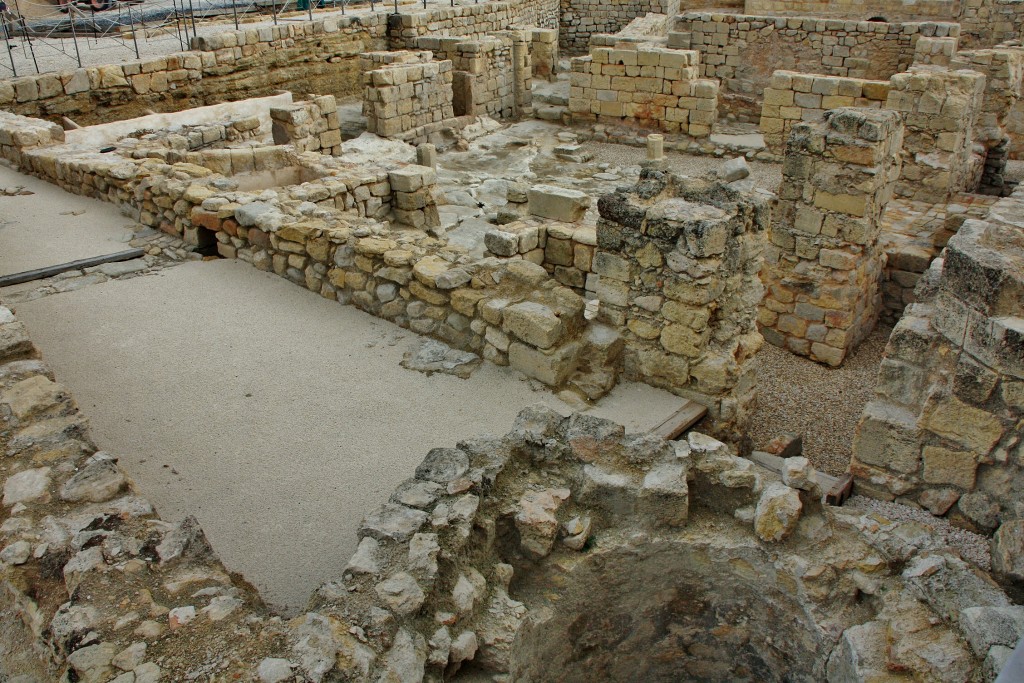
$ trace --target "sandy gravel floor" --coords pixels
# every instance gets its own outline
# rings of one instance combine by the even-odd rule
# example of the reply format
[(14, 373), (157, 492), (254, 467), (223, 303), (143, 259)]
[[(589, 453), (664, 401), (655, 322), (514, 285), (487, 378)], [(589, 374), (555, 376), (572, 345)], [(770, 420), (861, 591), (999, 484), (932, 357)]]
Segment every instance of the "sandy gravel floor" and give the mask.
[(830, 368), (766, 343), (760, 352), (758, 407), (753, 418), (751, 429), (755, 448), (760, 448), (783, 431), (803, 434), (804, 453), (816, 468), (829, 474), (838, 475), (846, 471), (849, 462), (854, 432), (864, 406), (872, 395), (880, 362), (892, 328), (878, 327), (838, 369)]

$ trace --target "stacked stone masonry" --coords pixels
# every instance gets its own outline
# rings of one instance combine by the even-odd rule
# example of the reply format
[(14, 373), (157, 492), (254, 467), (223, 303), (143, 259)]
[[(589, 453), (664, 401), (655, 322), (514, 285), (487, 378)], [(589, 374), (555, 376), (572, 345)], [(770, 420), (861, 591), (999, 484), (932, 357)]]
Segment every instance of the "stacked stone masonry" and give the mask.
[(959, 524), (985, 532), (1003, 529), (996, 537), (992, 563), (1008, 579), (1020, 582), (1024, 577), (1019, 554), (1024, 515), (1019, 493), (1024, 482), (1020, 423), (1024, 414), (1024, 321), (1021, 317), (1024, 266), (1024, 242), (1018, 217), (1024, 209), (1024, 193), (1019, 191), (997, 202), (985, 220), (968, 219), (949, 242), (942, 258), (936, 259), (918, 289), (919, 303), (910, 305), (891, 335), (879, 372), (874, 398), (866, 407), (857, 430), (851, 466), (858, 489), (875, 496), (919, 505), (938, 515), (949, 515)]
[(882, 108), (888, 96), (889, 86), (888, 81), (872, 81), (861, 79), (805, 74), (788, 71), (776, 71), (773, 75), (769, 87), (765, 89), (759, 127), (764, 137), (766, 147), (775, 154), (783, 154), (793, 126), (800, 122), (821, 121), (828, 110), (845, 107)]
[(559, 26), (561, 48), (572, 54), (584, 54), (590, 45), (590, 37), (594, 34), (610, 34), (617, 33), (635, 19), (650, 13), (674, 16), (679, 13), (680, 0), (561, 0), (561, 12)]
[(1019, 37), (1024, 26), (1024, 17), (1018, 0), (906, 0), (896, 3), (885, 0), (747, 0), (740, 3), (745, 14), (766, 15), (791, 15), (866, 20), (955, 22), (959, 24), (964, 45), (971, 48), (990, 47)]
[(451, 61), (453, 70), (454, 112), (456, 116), (485, 115), (498, 119), (513, 119), (528, 111), (532, 102), (532, 70), (528, 36), (524, 31), (505, 31), (492, 33), (480, 39), (468, 40), (457, 38), (420, 38), (415, 43), (419, 49), (432, 51), (437, 58)]
[(769, 86), (774, 71), (781, 68), (802, 73), (872, 80), (884, 80), (910, 67), (914, 59), (916, 41), (923, 36), (957, 36), (960, 27), (949, 23), (889, 23), (818, 18), (757, 16), (702, 12), (689, 12), (678, 17), (674, 32), (669, 35), (669, 46), (699, 51), (703, 77), (720, 79), (722, 96), (720, 105), (723, 112), (742, 120), (756, 123), (760, 117), (763, 91)]
[[(162, 521), (117, 464), (117, 455), (96, 451), (79, 408), (43, 362), (10, 310), (0, 306), (0, 443), (9, 464), (3, 476), (0, 670), (33, 680), (130, 681), (193, 680), (213, 671), (228, 680), (372, 681), (471, 680), (483, 675), (520, 680), (618, 680), (638, 672), (653, 678), (688, 678), (710, 670), (735, 679), (756, 670), (773, 679), (796, 675), (807, 680), (875, 679), (896, 669), (915, 679), (992, 680), (1021, 634), (1024, 612), (977, 570), (907, 527), (853, 510), (821, 507), (810, 479), (783, 481), (697, 432), (674, 444), (649, 435), (626, 435), (622, 426), (586, 415), (563, 417), (540, 407), (521, 412), (507, 436), (474, 439), (432, 450), (383, 505), (367, 514), (360, 525), (358, 549), (336, 578), (315, 591), (305, 612), (287, 621), (270, 613), (248, 583), (220, 563), (193, 517), (177, 525)], [(631, 636), (607, 642), (609, 621)], [(673, 633), (691, 632), (683, 657)], [(558, 576), (565, 587), (554, 600), (549, 589)], [(721, 638), (744, 623), (734, 643)], [(783, 650), (771, 644), (783, 636), (793, 645)], [(664, 634), (638, 627), (664, 623)], [(921, 656), (936, 649), (942, 658)]]
[(982, 188), (998, 194), (1008, 189), (1004, 175), (1006, 160), (1011, 157), (1018, 158), (1023, 150), (1021, 135), (1024, 131), (1024, 103), (1020, 102), (1024, 94), (1024, 49), (1017, 47), (1001, 47), (991, 49), (955, 52), (950, 62), (951, 68), (975, 71), (985, 75), (985, 89), (981, 110), (978, 114), (973, 134), (974, 141), (984, 144), (986, 151), (986, 168), (981, 183)]
[(942, 67), (920, 66), (890, 78), (890, 91), (884, 108), (898, 112), (903, 116), (905, 127), (902, 174), (895, 190), (898, 196), (927, 201), (946, 201), (958, 192), (975, 188), (980, 178), (982, 159), (973, 153), (972, 138), (977, 117), (982, 108), (985, 83), (985, 75), (972, 71), (964, 70), (952, 71)]
[(279, 90), (322, 93), (343, 97), (357, 94), (361, 86), (359, 55), (369, 50), (388, 48), (384, 15), (357, 18), (335, 18), (195, 37), (192, 51), (177, 53), (154, 59), (29, 76), (0, 81), (0, 106), (20, 115), (56, 120), (65, 115), (83, 125), (138, 117), (148, 110), (175, 111), (227, 101), (273, 94)]
[(297, 22), (194, 37), (190, 50), (153, 59), (0, 80), (0, 107), (18, 114), (57, 121), (65, 115), (82, 125), (134, 118), (150, 110), (168, 112), (276, 93), (280, 90), (329, 94), (339, 98), (360, 95), (363, 83), (359, 56), (365, 52), (411, 48), (418, 37), (439, 35), (477, 38), (515, 26), (557, 29), (559, 12), (556, 0), (529, 0), (515, 3), (492, 2), (396, 15), (385, 13)]
[(713, 80), (699, 78), (699, 56), (696, 51), (671, 49), (646, 45), (627, 44), (617, 48), (593, 47), (589, 57), (580, 57), (572, 59), (572, 69), (569, 108), (573, 121), (606, 124), (629, 124), (702, 138), (708, 137), (717, 118), (718, 84)]
[(763, 288), (758, 277), (771, 213), (770, 195), (764, 193), (744, 194), (723, 183), (683, 178), (654, 169), (644, 169), (636, 187), (600, 198), (597, 227), (597, 251), (593, 259), (594, 290), (600, 302), (599, 319), (616, 328), (626, 328), (625, 376), (670, 390), (707, 406), (717, 426), (715, 431), (734, 442), (743, 441), (755, 393), (755, 355), (763, 340), (755, 322)]
[(293, 146), (296, 152), (318, 152), (322, 154), (335, 156), (340, 155), (342, 139), (340, 122), (335, 96), (325, 95), (308, 102), (297, 103), (284, 107), (271, 107), (270, 113), (274, 143), (280, 145), (289, 144)]
[(881, 277), (885, 258), (879, 243), (882, 217), (900, 172), (900, 152), (903, 127), (898, 114), (888, 111), (850, 108), (828, 111), (823, 122), (795, 125), (787, 144), (786, 159), (762, 277), (768, 291), (760, 315), (761, 330), (769, 343), (836, 367), (875, 326), (881, 307)]
[(367, 120), (367, 130), (383, 137), (395, 137), (419, 127), (453, 118), (452, 64), (449, 60), (433, 61), (430, 51), (371, 52), (362, 56), (363, 68), (363, 112)]

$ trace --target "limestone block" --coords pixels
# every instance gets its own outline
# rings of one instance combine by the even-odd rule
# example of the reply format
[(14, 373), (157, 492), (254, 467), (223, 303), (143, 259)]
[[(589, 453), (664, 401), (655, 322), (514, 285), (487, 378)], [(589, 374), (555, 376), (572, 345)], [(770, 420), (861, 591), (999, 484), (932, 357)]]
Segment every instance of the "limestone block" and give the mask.
[(591, 203), (590, 197), (586, 193), (576, 190), (547, 185), (535, 185), (528, 191), (529, 203), (529, 210), (532, 215), (568, 223), (575, 223), (582, 219)]

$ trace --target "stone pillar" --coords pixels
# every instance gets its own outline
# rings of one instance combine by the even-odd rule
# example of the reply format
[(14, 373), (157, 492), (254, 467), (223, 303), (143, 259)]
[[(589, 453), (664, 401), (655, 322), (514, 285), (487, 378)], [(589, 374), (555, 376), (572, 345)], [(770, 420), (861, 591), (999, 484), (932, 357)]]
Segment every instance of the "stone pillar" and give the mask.
[(939, 66), (914, 66), (909, 72), (893, 75), (885, 108), (903, 114), (905, 125), (902, 173), (896, 188), (896, 195), (921, 201), (944, 202), (957, 193), (971, 189), (972, 180), (978, 178), (971, 164), (973, 133), (977, 117), (981, 110), (985, 81), (984, 75), (974, 71), (962, 70), (953, 71)]
[(530, 31), (531, 45), (531, 53), (532, 73), (534, 77), (550, 81), (554, 81), (558, 72), (558, 29), (534, 29)]
[(417, 163), (418, 165), (436, 169), (437, 161), (437, 153), (435, 145), (428, 143), (423, 143), (417, 146)]
[(313, 151), (329, 155), (340, 155), (342, 141), (336, 99), (332, 94), (313, 98), (308, 101), (270, 109), (274, 144), (292, 144), (297, 152)]
[(664, 388), (708, 407), (714, 433), (733, 442), (743, 442), (755, 393), (754, 356), (763, 341), (756, 327), (757, 308), (763, 291), (758, 275), (771, 211), (768, 193), (743, 194), (719, 184), (679, 177), (651, 169), (643, 169), (639, 184), (632, 190), (602, 196), (593, 269), (596, 276), (586, 284), (600, 299), (599, 320), (625, 331), (625, 373), (628, 378)]
[(884, 254), (878, 243), (883, 213), (900, 171), (899, 155), (903, 130), (899, 114), (890, 111), (851, 108), (828, 111), (823, 122), (795, 125), (788, 141), (777, 210), (771, 228), (763, 275), (767, 291), (759, 319), (766, 341), (831, 366), (839, 366), (847, 355), (876, 325), (881, 303), (880, 280)]

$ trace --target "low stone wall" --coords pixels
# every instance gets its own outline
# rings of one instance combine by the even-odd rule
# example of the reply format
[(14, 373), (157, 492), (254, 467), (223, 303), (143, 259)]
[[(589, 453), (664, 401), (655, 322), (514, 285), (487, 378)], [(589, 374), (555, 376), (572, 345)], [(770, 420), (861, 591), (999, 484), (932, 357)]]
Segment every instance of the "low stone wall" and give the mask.
[(487, 239), (488, 253), (500, 258), (521, 258), (541, 265), (555, 280), (581, 294), (587, 293), (587, 298), (596, 299), (595, 280), (591, 277), (596, 249), (596, 229), (594, 225), (577, 224), (532, 217), (497, 227)]
[(980, 178), (982, 159), (974, 157), (972, 145), (975, 123), (982, 106), (985, 78), (982, 74), (967, 70), (953, 71), (940, 67), (920, 66), (892, 77), (885, 108), (902, 113), (905, 123), (902, 175), (896, 189), (896, 195), (924, 201), (942, 202), (959, 192), (975, 188)]
[(146, 110), (172, 111), (272, 94), (279, 90), (347, 96), (358, 94), (361, 83), (359, 53), (387, 47), (385, 16), (380, 14), (364, 17), (337, 18), (221, 33), (193, 39), (193, 50), (152, 59), (0, 81), (0, 107), (25, 116), (55, 120), (66, 115), (82, 125), (128, 119), (142, 115)]
[(964, 45), (972, 48), (993, 46), (1020, 36), (1024, 19), (1019, 0), (904, 0), (898, 3), (881, 0), (746, 0), (744, 12), (748, 14), (768, 15), (779, 14), (866, 20), (879, 17), (885, 20), (957, 22), (960, 26)]
[(859, 79), (884, 80), (907, 69), (913, 63), (915, 43), (922, 36), (955, 36), (959, 34), (959, 26), (947, 23), (889, 23), (801, 17), (780, 17), (690, 12), (679, 16), (669, 42), (674, 47), (698, 50), (701, 54), (702, 76), (721, 79), (722, 95), (720, 106), (723, 112), (742, 120), (757, 123), (761, 113), (761, 94), (769, 85), (774, 71), (782, 67), (789, 71)]
[(242, 119), (198, 124), (191, 124), (146, 132), (118, 140), (114, 145), (119, 155), (136, 159), (152, 158), (171, 163), (184, 161), (189, 152), (216, 150), (254, 143), (261, 135), (261, 121), (259, 117), (254, 116)]
[(506, 30), (512, 27), (531, 27), (549, 29), (560, 29), (558, 0), (523, 0), (514, 2), (487, 2), (462, 6), (388, 15), (388, 36), (390, 49), (414, 49), (417, 39), (427, 37), (461, 37), (465, 39), (479, 39), (493, 32)]
[(367, 131), (385, 137), (395, 137), (421, 126), (441, 122), (454, 116), (451, 60), (432, 61), (432, 54), (427, 51), (368, 52), (362, 56), (363, 72), (363, 113), (367, 120)]
[(967, 220), (949, 242), (943, 258), (935, 260), (918, 291), (921, 303), (910, 305), (891, 336), (881, 366), (874, 399), (865, 408), (854, 443), (851, 467), (858, 490), (881, 498), (906, 500), (939, 515), (949, 514), (959, 524), (989, 532), (1005, 527), (995, 544), (993, 562), (1009, 579), (1024, 580), (1019, 558), (1024, 523), (1019, 494), (1024, 481), (1020, 452), (1020, 422), (1024, 413), (1024, 322), (1021, 318), (1021, 293), (1024, 289), (1024, 257), (1019, 228), (1010, 218), (1024, 209), (1024, 192), (999, 200), (985, 220)]
[(783, 154), (793, 126), (801, 122), (822, 121), (827, 110), (846, 107), (882, 108), (888, 96), (889, 82), (806, 74), (789, 71), (776, 71), (773, 75), (769, 86), (763, 93), (763, 104), (759, 126), (768, 149), (777, 154)]
[[(984, 576), (919, 529), (849, 510), (820, 507), (812, 470), (796, 468), (780, 479), (731, 454), (724, 444), (698, 433), (674, 444), (649, 435), (626, 435), (620, 425), (581, 414), (565, 418), (543, 408), (523, 410), (506, 436), (479, 438), (432, 450), (384, 505), (367, 513), (360, 526), (358, 550), (335, 579), (314, 592), (306, 612), (286, 622), (268, 612), (248, 583), (220, 563), (193, 517), (176, 526), (162, 521), (108, 453), (95, 453), (82, 413), (50, 372), (9, 310), (0, 306), (0, 447), (6, 455), (0, 529), (3, 587), (0, 602), (0, 675), (12, 679), (151, 682), (189, 680), (213, 671), (228, 680), (290, 681), (416, 681), (484, 674), (519, 680), (616, 680), (640, 672), (655, 679), (689, 678), (711, 670), (733, 679), (757, 670), (773, 678), (877, 678), (895, 669), (919, 679), (991, 680), (1020, 636), (1024, 609), (1014, 605)], [(689, 655), (681, 658), (675, 639), (639, 626), (655, 623), (666, 633), (689, 633)], [(607, 638), (609, 623), (627, 638)], [(830, 531), (808, 537), (798, 527)], [(919, 655), (939, 647), (940, 660)], [(783, 650), (771, 645), (783, 638), (793, 644)], [(543, 482), (529, 474), (544, 469)]]
[(674, 16), (679, 12), (680, 4), (679, 0), (561, 0), (560, 31), (560, 44), (563, 50), (573, 54), (582, 54), (588, 50), (591, 34), (611, 34), (616, 33), (628, 25), (632, 20), (650, 13)]
[(671, 49), (641, 44), (625, 44), (618, 48), (592, 47), (590, 56), (573, 58), (569, 104), (570, 114), (574, 123), (627, 124), (685, 134), (695, 138), (708, 137), (717, 118), (718, 96), (718, 82), (699, 78), (699, 56), (696, 51)]
[(744, 194), (722, 184), (684, 178), (645, 168), (636, 187), (601, 197), (593, 271), (597, 277), (593, 288), (600, 301), (599, 319), (614, 327), (626, 329), (625, 377), (665, 388), (707, 406), (717, 433), (733, 442), (743, 442), (756, 390), (754, 357), (763, 340), (756, 326), (757, 309), (763, 290), (758, 276), (771, 212), (768, 194)]
[(817, 361), (836, 367), (875, 327), (881, 307), (880, 283), (885, 258), (879, 243), (881, 220), (900, 173), (900, 154), (903, 126), (896, 112), (848, 108), (827, 112), (824, 122), (795, 126), (788, 141), (780, 189), (762, 276), (767, 292), (759, 322), (766, 341)]

